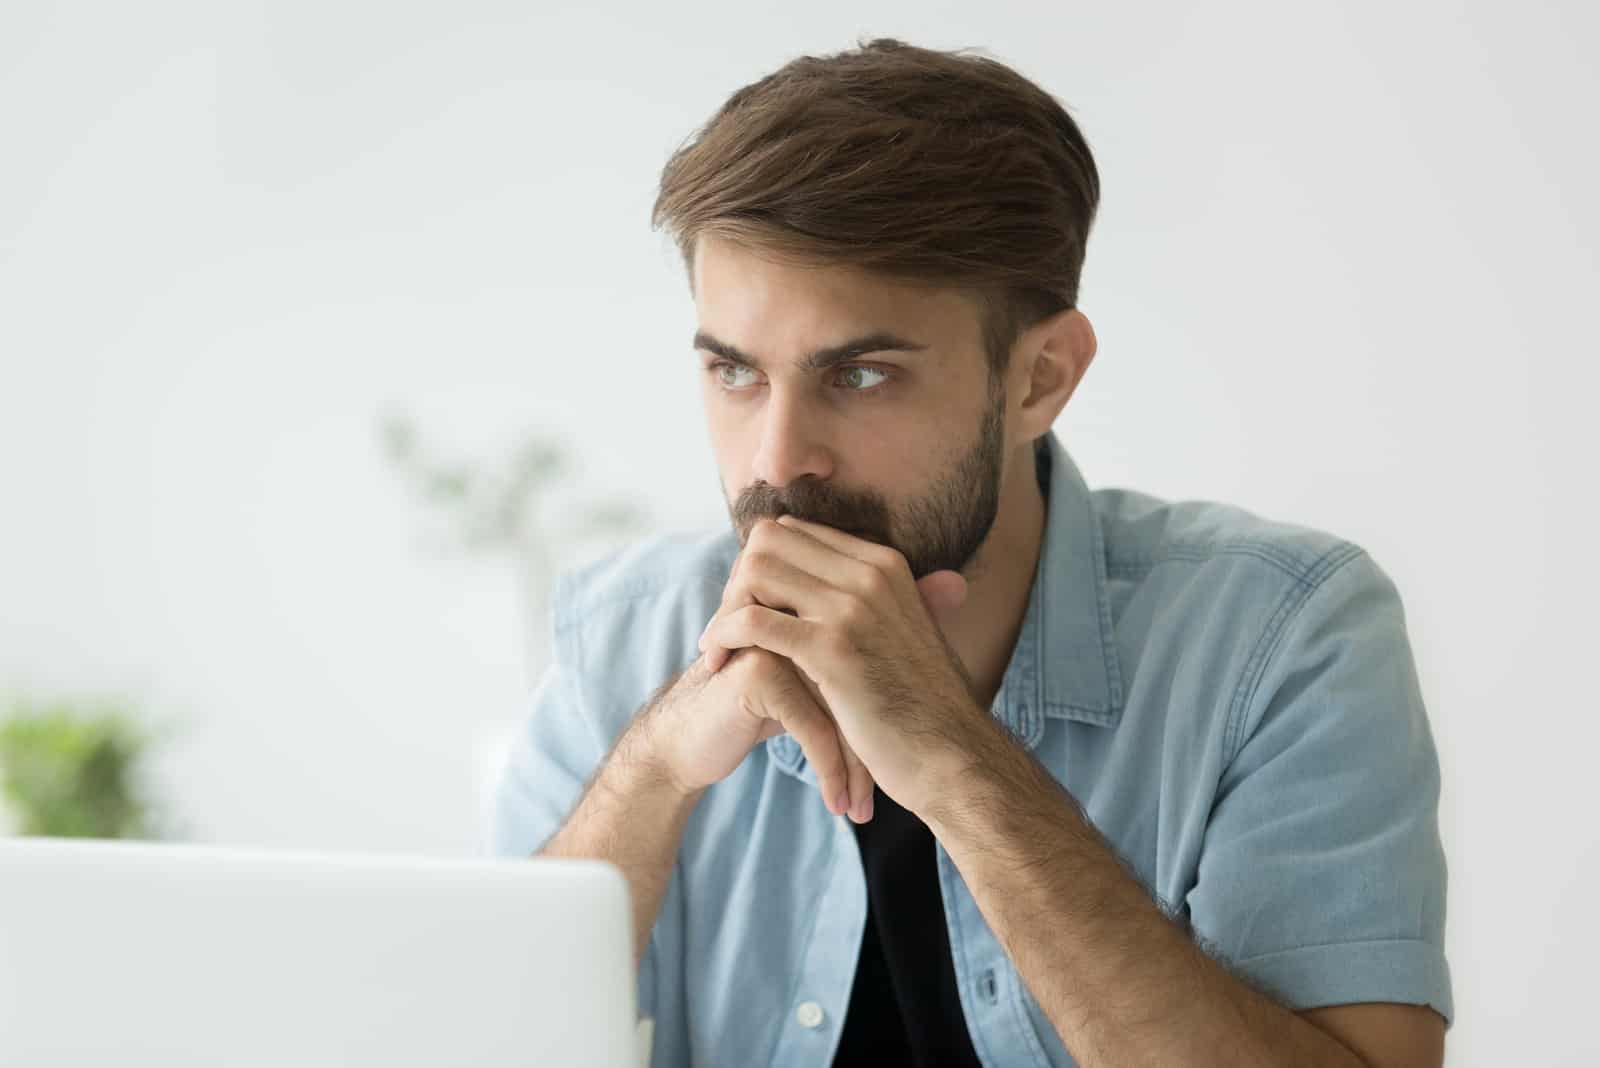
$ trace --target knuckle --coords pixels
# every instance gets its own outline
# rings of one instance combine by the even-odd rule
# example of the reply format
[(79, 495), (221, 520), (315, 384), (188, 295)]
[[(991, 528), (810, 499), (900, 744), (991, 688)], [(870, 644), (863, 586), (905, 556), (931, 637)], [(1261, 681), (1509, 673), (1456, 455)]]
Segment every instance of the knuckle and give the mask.
[(751, 529), (746, 541), (746, 551), (759, 547), (766, 548), (773, 537), (782, 530), (781, 524), (777, 523), (776, 518), (766, 517), (759, 518)]
[(753, 646), (741, 650), (742, 671), (754, 681), (769, 685), (776, 679), (781, 682), (781, 672), (782, 660), (771, 651)]
[(909, 564), (904, 554), (894, 547), (878, 545), (874, 547), (874, 556), (886, 578), (891, 574), (898, 572), (909, 572)]
[(843, 600), (839, 614), (839, 621), (845, 627), (855, 627), (864, 624), (871, 617), (871, 610), (869, 602), (858, 596), (847, 596)]
[(862, 588), (866, 596), (876, 599), (885, 595), (893, 588), (889, 575), (880, 567), (868, 567), (862, 579)]
[(725, 605), (718, 615), (718, 638), (724, 642), (734, 642), (744, 635), (748, 619), (746, 611), (750, 603), (743, 601), (737, 601)]
[(743, 646), (731, 651), (733, 655), (729, 663), (737, 663), (741, 672), (746, 675), (758, 674), (763, 665), (763, 654), (767, 651), (755, 646)]

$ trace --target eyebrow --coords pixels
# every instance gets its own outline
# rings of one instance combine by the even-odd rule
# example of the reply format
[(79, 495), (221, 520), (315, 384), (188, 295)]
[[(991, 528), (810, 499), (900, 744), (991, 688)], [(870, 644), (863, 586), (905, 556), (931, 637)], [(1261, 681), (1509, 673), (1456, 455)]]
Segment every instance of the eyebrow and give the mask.
[[(915, 352), (925, 350), (927, 346), (884, 331), (878, 331), (836, 345), (818, 349), (797, 361), (796, 367), (803, 371), (821, 371), (872, 352), (895, 351)], [(758, 370), (763, 370), (756, 358), (727, 343), (721, 341), (704, 331), (696, 331), (693, 340), (694, 349), (703, 350)]]

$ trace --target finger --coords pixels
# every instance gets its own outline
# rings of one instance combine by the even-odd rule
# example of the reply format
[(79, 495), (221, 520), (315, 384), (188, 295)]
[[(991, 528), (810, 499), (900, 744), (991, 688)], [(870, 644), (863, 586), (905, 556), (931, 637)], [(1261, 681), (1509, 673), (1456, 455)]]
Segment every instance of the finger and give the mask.
[(699, 644), (703, 654), (703, 658), (710, 673), (715, 674), (727, 661), (733, 653), (719, 646), (708, 647), (703, 634)]
[(808, 619), (830, 618), (852, 597), (849, 593), (816, 574), (780, 556), (769, 554), (759, 565), (747, 568), (724, 592), (724, 601), (717, 614), (726, 615), (753, 603)]
[(713, 619), (702, 638), (706, 648), (718, 646), (731, 651), (741, 648), (761, 647), (788, 659), (815, 681), (828, 673), (819, 669), (827, 666), (816, 653), (824, 625), (758, 604), (753, 604)]
[[(871, 590), (885, 563), (903, 559), (895, 550), (787, 515), (775, 522), (769, 519), (758, 520), (733, 563), (718, 610), (712, 620), (756, 603), (820, 620), (828, 605), (804, 600), (808, 594), (817, 594), (830, 587), (862, 595)], [(732, 650), (707, 647), (705, 630), (698, 643), (713, 674), (725, 664)], [(779, 570), (787, 580), (758, 582), (748, 574), (753, 551), (762, 552), (762, 576)], [(963, 586), (965, 581), (952, 571)]]
[[(759, 606), (761, 602), (751, 596), (743, 598), (737, 606), (732, 605), (718, 610), (701, 635), (698, 644), (709, 674), (714, 674), (730, 660), (738, 650), (734, 648), (723, 647), (707, 640), (713, 626), (722, 618), (739, 607)], [(792, 616), (796, 614), (790, 610), (781, 608), (776, 610)]]
[(958, 572), (950, 570), (939, 570), (916, 580), (917, 589), (924, 603), (935, 617), (952, 612), (965, 602), (968, 592), (968, 585), (965, 577)]
[(904, 557), (895, 549), (827, 526), (784, 515), (760, 535), (769, 540), (784, 557), (816, 574), (837, 587), (863, 595), (872, 590), (879, 579), (887, 576), (896, 568), (906, 568)]
[[(849, 784), (848, 811), (854, 821), (861, 824), (870, 820), (873, 807), (874, 777), (840, 730), (840, 738)], [(794, 671), (810, 692), (817, 705), (827, 711), (831, 719), (832, 713), (816, 685), (803, 671), (795, 666)]]
[[(810, 619), (834, 618), (845, 607), (844, 603), (851, 596), (814, 573), (767, 549), (758, 567), (748, 566), (742, 553), (740, 564), (724, 591), (722, 602), (712, 622), (751, 605), (759, 605)], [(718, 648), (707, 640), (712, 624), (708, 624), (698, 643), (701, 651), (707, 654), (708, 666), (714, 671), (726, 662), (727, 650)]]
[(849, 786), (849, 812), (852, 820), (858, 823), (865, 823), (871, 819), (873, 808), (874, 778), (840, 731), (841, 743)]
[(888, 558), (888, 554), (899, 556), (898, 550), (826, 525), (802, 519), (791, 514), (778, 517), (777, 522), (783, 528), (808, 537), (834, 552), (872, 566), (879, 566)]
[(747, 546), (736, 555), (718, 607), (697, 642), (702, 654), (702, 659), (710, 674), (714, 674), (731, 659), (734, 651), (715, 646), (708, 648), (704, 634), (716, 620), (729, 611), (754, 603), (753, 597), (738, 595), (743, 588), (738, 581), (740, 570), (748, 558)]
[(734, 651), (717, 646), (708, 646), (704, 635), (714, 621), (726, 613), (756, 602), (738, 581), (741, 568), (746, 564), (749, 556), (747, 543), (735, 557), (717, 609), (698, 640), (698, 645), (709, 674), (716, 674), (732, 657)]
[(833, 721), (813, 699), (803, 686), (780, 683), (760, 690), (762, 704), (757, 713), (779, 722), (798, 743), (817, 775), (818, 788), (829, 811), (837, 815), (848, 810), (850, 800), (848, 776), (843, 750), (843, 742)]
[[(786, 515), (778, 519), (779, 525), (804, 534), (813, 540), (839, 553), (850, 556), (874, 568), (899, 567), (904, 558), (897, 550), (821, 524)], [(967, 579), (959, 570), (941, 569), (916, 579), (916, 585), (924, 603), (936, 619), (960, 607), (967, 595)]]

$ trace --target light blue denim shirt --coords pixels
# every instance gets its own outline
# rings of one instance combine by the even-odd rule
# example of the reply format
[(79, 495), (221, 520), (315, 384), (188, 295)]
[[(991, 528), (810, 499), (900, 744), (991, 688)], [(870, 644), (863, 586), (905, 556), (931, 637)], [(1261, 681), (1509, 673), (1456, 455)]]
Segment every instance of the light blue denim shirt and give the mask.
[[(1236, 973), (1293, 1009), (1372, 1000), (1425, 1003), (1452, 1018), (1451, 985), (1443, 948), (1447, 870), (1436, 823), (1440, 773), (1395, 584), (1362, 548), (1334, 536), (1207, 501), (1168, 502), (1128, 489), (1089, 489), (1054, 431), (1039, 440), (1049, 459), (1046, 531), (1023, 625), (991, 711), (1080, 802), (1098, 829), (1181, 922)], [(830, 815), (817, 793), (814, 773), (789, 735), (758, 745), (730, 777), (706, 791), (690, 818), (638, 978), (640, 1014), (654, 1018), (652, 1065), (819, 1066), (832, 1060), (848, 1004), (868, 906), (863, 867), (848, 817)], [(528, 855), (555, 833), (616, 738), (661, 682), (696, 659), (698, 635), (715, 612), (739, 546), (731, 525), (717, 532), (664, 534), (560, 576), (553, 600), (554, 651), (495, 793), (490, 841), (495, 854)], [(1075, 1063), (1001, 947), (944, 849), (936, 843), (938, 876), (962, 1010), (978, 1056), (986, 1066), (1071, 1066)]]

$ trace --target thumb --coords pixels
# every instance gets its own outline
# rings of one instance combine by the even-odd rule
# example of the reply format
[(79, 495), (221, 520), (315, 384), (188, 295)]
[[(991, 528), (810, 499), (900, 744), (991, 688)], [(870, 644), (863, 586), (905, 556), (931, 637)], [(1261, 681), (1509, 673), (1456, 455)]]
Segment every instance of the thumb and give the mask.
[(952, 570), (940, 570), (924, 576), (916, 581), (916, 586), (925, 605), (937, 624), (942, 628), (947, 620), (965, 601), (968, 591), (967, 581), (959, 572)]

